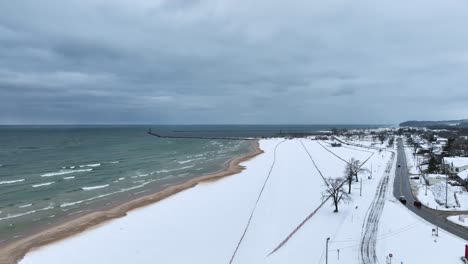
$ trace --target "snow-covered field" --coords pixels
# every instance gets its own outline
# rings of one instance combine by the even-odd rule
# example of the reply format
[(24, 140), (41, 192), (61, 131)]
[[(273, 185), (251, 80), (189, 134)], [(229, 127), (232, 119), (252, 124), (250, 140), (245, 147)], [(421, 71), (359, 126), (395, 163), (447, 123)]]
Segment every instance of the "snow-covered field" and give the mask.
[[(325, 263), (325, 240), (329, 237), (329, 263), (360, 263), (364, 220), (369, 219), (368, 210), (374, 199), (379, 184), (385, 175), (386, 166), (392, 154), (388, 151), (383, 151), (355, 148), (332, 148), (326, 143), (303, 139), (284, 140), (280, 139), (260, 140), (260, 146), (266, 153), (242, 164), (248, 168), (239, 174), (213, 182), (204, 183), (154, 204), (131, 212), (125, 217), (117, 219), (81, 234), (28, 253), (21, 263), (47, 264), (70, 263), (202, 263), (206, 264), (233, 263)], [(385, 203), (375, 239), (377, 258), (383, 264), (388, 253), (394, 253), (394, 263), (456, 263), (463, 252), (464, 241), (440, 230), (436, 243), (431, 235), (431, 226), (410, 212), (392, 197), (390, 189), (385, 190)], [(364, 167), (372, 170), (373, 178), (362, 177), (362, 196), (359, 195), (360, 183), (353, 183), (352, 202), (340, 205), (339, 213), (334, 213), (330, 201), (321, 207), (283, 247), (273, 254), (268, 254), (281, 242), (312, 212), (321, 204), (325, 183), (312, 162), (311, 157), (325, 178), (342, 178), (346, 160), (353, 158), (363, 161), (371, 157)], [(241, 242), (241, 237), (248, 224), (248, 228)], [(263, 193), (259, 195), (268, 176)], [(394, 174), (390, 173), (390, 186)], [(237, 245), (238, 250), (232, 259)]]
[(379, 139), (378, 141), (378, 139), (368, 135), (361, 138), (360, 138), (356, 136), (349, 138), (340, 135), (340, 139), (344, 141), (352, 144), (357, 146), (361, 146), (365, 148), (369, 148), (382, 149), (386, 148), (388, 144), (388, 140), (384, 140), (383, 144)]

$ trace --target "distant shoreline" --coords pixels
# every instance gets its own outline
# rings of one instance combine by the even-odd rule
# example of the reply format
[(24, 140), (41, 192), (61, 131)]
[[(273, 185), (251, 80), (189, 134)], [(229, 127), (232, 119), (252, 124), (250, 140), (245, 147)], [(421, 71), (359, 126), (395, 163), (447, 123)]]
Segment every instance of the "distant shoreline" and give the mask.
[(134, 199), (104, 210), (93, 212), (62, 223), (49, 228), (46, 228), (23, 238), (6, 244), (0, 248), (0, 264), (13, 264), (18, 262), (31, 250), (78, 234), (88, 229), (104, 223), (110, 220), (125, 216), (131, 210), (152, 204), (182, 191), (193, 187), (202, 182), (214, 181), (230, 175), (237, 174), (245, 168), (239, 164), (248, 160), (264, 152), (259, 148), (259, 140), (253, 140), (250, 152), (240, 156), (234, 157), (227, 161), (225, 169), (214, 173), (193, 178), (182, 183), (169, 186), (163, 190)]

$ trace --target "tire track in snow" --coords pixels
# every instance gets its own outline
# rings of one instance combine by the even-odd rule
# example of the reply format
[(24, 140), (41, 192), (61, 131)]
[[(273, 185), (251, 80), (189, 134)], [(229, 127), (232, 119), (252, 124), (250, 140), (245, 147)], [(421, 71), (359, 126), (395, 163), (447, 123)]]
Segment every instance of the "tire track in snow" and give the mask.
[(385, 171), (385, 175), (380, 181), (375, 195), (373, 200), (366, 213), (365, 219), (362, 226), (361, 237), (359, 248), (359, 262), (363, 264), (374, 264), (379, 263), (376, 254), (376, 246), (379, 222), (385, 203), (385, 198), (387, 191), (390, 171), (393, 163), (394, 157), (394, 153), (392, 153), (392, 159), (387, 163), (387, 167)]
[(285, 139), (277, 144), (274, 149), (273, 163), (272, 164), (268, 173), (267, 177), (266, 177), (258, 196), (250, 215), (242, 235), (239, 240), (237, 245), (233, 253), (229, 262), (229, 264), (232, 264), (238, 251), (241, 244), (247, 232), (254, 214), (256, 210), (258, 203), (262, 195), (276, 162), (276, 154), (278, 146), (287, 140)]

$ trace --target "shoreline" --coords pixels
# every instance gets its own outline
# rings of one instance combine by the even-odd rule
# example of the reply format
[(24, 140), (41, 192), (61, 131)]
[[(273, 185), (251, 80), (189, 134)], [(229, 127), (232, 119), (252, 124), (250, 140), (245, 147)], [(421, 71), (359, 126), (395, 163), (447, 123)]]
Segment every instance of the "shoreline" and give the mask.
[(228, 176), (237, 174), (246, 168), (239, 164), (251, 159), (264, 152), (260, 148), (258, 139), (253, 141), (250, 152), (240, 156), (234, 157), (227, 161), (225, 169), (217, 172), (193, 178), (182, 183), (173, 185), (154, 193), (142, 196), (107, 209), (86, 214), (49, 228), (46, 228), (38, 232), (7, 244), (0, 248), (0, 264), (14, 264), (19, 262), (29, 251), (64, 239), (83, 232), (111, 220), (126, 216), (129, 211), (155, 203), (180, 192), (191, 188), (203, 182), (212, 182)]

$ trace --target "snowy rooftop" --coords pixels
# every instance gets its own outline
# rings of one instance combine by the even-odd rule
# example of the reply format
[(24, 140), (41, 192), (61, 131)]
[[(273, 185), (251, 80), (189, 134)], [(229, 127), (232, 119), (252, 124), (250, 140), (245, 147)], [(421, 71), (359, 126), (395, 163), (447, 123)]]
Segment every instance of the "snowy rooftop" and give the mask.
[(457, 174), (461, 179), (466, 180), (467, 180), (468, 176), (468, 170), (465, 170)]
[(459, 167), (468, 166), (468, 157), (444, 157), (444, 160), (445, 164), (453, 165), (455, 167)]
[(444, 178), (445, 180), (446, 176), (447, 175), (441, 174), (427, 174), (426, 177), (429, 178), (434, 178), (438, 179), (439, 178)]

